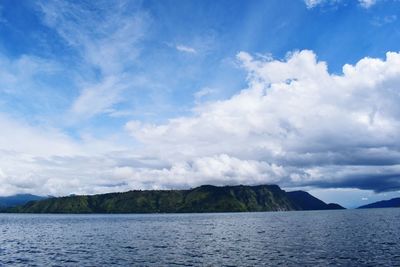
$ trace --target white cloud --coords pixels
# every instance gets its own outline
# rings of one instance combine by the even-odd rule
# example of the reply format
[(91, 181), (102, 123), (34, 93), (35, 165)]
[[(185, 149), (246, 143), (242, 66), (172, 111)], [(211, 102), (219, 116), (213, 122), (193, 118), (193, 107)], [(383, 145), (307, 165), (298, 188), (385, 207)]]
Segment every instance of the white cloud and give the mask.
[[(111, 191), (121, 189), (126, 183), (122, 181), (118, 182), (118, 177), (114, 177), (113, 170), (120, 164), (134, 163), (137, 165), (154, 166), (146, 163), (146, 159), (141, 163), (140, 158), (136, 160), (132, 155), (123, 153), (129, 146), (127, 142), (123, 142), (121, 137), (106, 139), (97, 139), (90, 136), (83, 136), (78, 139), (73, 139), (58, 129), (37, 125), (32, 125), (25, 122), (0, 113), (0, 126), (2, 133), (0, 141), (0, 182), (2, 186), (0, 190), (0, 195), (8, 195), (18, 193), (26, 193), (60, 195), (66, 195), (74, 192), (81, 193), (90, 193)], [(121, 185), (116, 187), (104, 186), (117, 183)], [(124, 187), (126, 191), (130, 187)]]
[(324, 2), (326, 1), (324, 0), (304, 0), (305, 3), (308, 9), (313, 8), (318, 5), (323, 3)]
[(198, 103), (204, 98), (214, 93), (216, 90), (212, 88), (206, 87), (205, 87), (201, 89), (194, 94), (196, 104), (197, 103)]
[(375, 5), (377, 1), (375, 0), (358, 0), (360, 5), (364, 8), (369, 8), (374, 5)]
[(25, 93), (27, 91), (40, 81), (40, 77), (50, 76), (57, 73), (60, 69), (58, 65), (55, 62), (37, 57), (27, 55), (23, 55), (15, 59), (11, 59), (1, 54), (0, 55), (0, 79), (1, 83), (0, 88), (0, 92), (13, 95)]
[(39, 127), (30, 125), (26, 123), (17, 121), (15, 118), (0, 113), (0, 126), (2, 130), (2, 137), (0, 140), (0, 150), (7, 151), (30, 154), (33, 153), (37, 156), (44, 156), (42, 157), (50, 156), (55, 154), (60, 155), (72, 155), (80, 151), (79, 147), (75, 145), (69, 137), (57, 129), (49, 127)]
[(307, 8), (310, 9), (314, 8), (318, 6), (325, 6), (327, 5), (334, 6), (341, 3), (343, 1), (341, 0), (304, 0), (304, 4), (305, 3)]
[(89, 87), (84, 87), (80, 95), (74, 102), (71, 108), (72, 113), (82, 119), (82, 116), (86, 117), (90, 117), (100, 113), (106, 112), (110, 106), (113, 106), (113, 104), (118, 103), (121, 99), (120, 95), (123, 90), (128, 87), (128, 84), (124, 84), (119, 81), (117, 77), (109, 76), (99, 83), (92, 85), (87, 86)]
[(187, 53), (190, 53), (194, 54), (198, 52), (193, 48), (188, 46), (182, 45), (178, 45), (177, 44), (176, 49), (179, 51)]
[[(344, 65), (343, 76), (328, 74), (326, 63), (318, 61), (311, 50), (291, 53), (285, 61), (258, 60), (244, 52), (239, 53), (238, 57), (249, 74), (249, 87), (227, 101), (219, 101), (197, 106), (193, 116), (171, 119), (167, 124), (153, 125), (130, 122), (126, 126), (133, 136), (146, 147), (147, 153), (157, 156), (173, 166), (174, 162), (190, 162), (198, 158), (206, 158), (224, 154), (240, 160), (250, 160), (272, 164), (282, 168), (280, 183), (287, 186), (302, 185), (372, 188), (375, 180), (375, 189), (379, 191), (391, 186), (400, 186), (394, 177), (400, 173), (400, 169), (396, 162), (400, 155), (398, 139), (400, 132), (400, 109), (397, 104), (400, 97), (396, 85), (400, 80), (400, 55), (396, 53), (387, 53), (386, 60), (364, 58), (355, 65)], [(264, 182), (276, 181), (276, 176), (265, 176)], [(389, 152), (391, 159), (387, 158)], [(376, 164), (381, 166), (370, 166)]]
[[(334, 5), (339, 4), (343, 1), (341, 0), (304, 0), (304, 2), (307, 8), (310, 9), (314, 8), (318, 6), (329, 5)], [(371, 7), (377, 3), (377, 1), (375, 0), (356, 0), (354, 1), (358, 1), (359, 5), (362, 7), (367, 9)]]
[(282, 175), (282, 168), (272, 164), (250, 160), (242, 160), (223, 154), (206, 157), (200, 157), (196, 158), (191, 161), (177, 161), (167, 168), (157, 169), (148, 169), (132, 170), (132, 174), (136, 181), (140, 181), (139, 187), (142, 187), (148, 184), (155, 188), (184, 188), (206, 184), (220, 185), (241, 183), (244, 184), (259, 184), (269, 180), (270, 182), (279, 181), (275, 178)]

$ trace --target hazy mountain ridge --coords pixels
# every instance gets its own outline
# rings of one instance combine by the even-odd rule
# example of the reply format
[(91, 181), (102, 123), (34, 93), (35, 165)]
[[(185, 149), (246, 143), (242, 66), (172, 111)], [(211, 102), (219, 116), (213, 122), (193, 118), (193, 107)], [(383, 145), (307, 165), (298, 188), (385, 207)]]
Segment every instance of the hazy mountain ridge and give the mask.
[(400, 207), (400, 198), (392, 198), (394, 199), (380, 201), (376, 202), (361, 206), (357, 209), (375, 208), (385, 208)]
[(45, 197), (29, 194), (18, 194), (16, 195), (8, 196), (4, 197), (0, 197), (0, 207), (11, 207), (21, 205), (23, 205), (31, 201), (34, 201), (43, 200), (49, 197)]
[(343, 207), (335, 203), (331, 203), (327, 204), (321, 200), (304, 191), (294, 191), (290, 192), (286, 192), (292, 204), (299, 210), (321, 210), (340, 209), (344, 209)]
[[(199, 187), (188, 190), (137, 190), (120, 193), (113, 193), (85, 196), (72, 196), (46, 199), (40, 201), (30, 202), (22, 206), (7, 209), (6, 212), (37, 213), (172, 213), (195, 212), (234, 212), (257, 211), (279, 211), (300, 210), (323, 209), (333, 209), (331, 206), (303, 191), (295, 191), (300, 193), (291, 194), (286, 192), (276, 185), (242, 186), (225, 186), (221, 187), (208, 185), (204, 185)], [(343, 208), (336, 204), (336, 208)]]

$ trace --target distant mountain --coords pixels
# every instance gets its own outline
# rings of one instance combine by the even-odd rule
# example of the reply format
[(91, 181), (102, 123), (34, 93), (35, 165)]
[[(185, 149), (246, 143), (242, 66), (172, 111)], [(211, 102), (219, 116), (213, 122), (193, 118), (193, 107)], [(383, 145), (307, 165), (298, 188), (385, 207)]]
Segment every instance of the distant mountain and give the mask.
[(374, 208), (385, 208), (400, 207), (400, 198), (393, 198), (393, 199), (381, 201), (377, 202), (362, 206), (359, 207), (359, 209)]
[(328, 205), (305, 192), (299, 191), (292, 193), (287, 193), (275, 185), (243, 186), (226, 186), (220, 187), (208, 185), (204, 185), (190, 190), (138, 190), (121, 193), (114, 193), (85, 196), (72, 196), (48, 199), (34, 202), (30, 202), (24, 205), (8, 209), (7, 212), (41, 213), (172, 213), (195, 212), (233, 212), (256, 211), (279, 211), (298, 210), (327, 209), (341, 207)]
[(336, 203), (328, 203), (327, 206), (327, 210), (331, 210), (342, 209), (347, 209), (342, 206)]
[(327, 204), (321, 200), (304, 191), (293, 191), (291, 192), (287, 192), (287, 195), (289, 199), (296, 209), (301, 210), (323, 210), (342, 209), (346, 209), (338, 204), (333, 203)]
[(21, 205), (23, 205), (31, 201), (36, 201), (45, 199), (48, 197), (44, 197), (28, 194), (19, 194), (15, 195), (6, 197), (0, 197), (0, 207), (11, 207)]

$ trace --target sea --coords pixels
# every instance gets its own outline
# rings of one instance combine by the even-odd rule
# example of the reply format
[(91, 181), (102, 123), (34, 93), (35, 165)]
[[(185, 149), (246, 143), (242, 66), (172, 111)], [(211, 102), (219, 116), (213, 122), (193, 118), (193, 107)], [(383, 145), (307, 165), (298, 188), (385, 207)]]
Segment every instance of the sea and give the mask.
[(400, 208), (389, 209), (271, 212), (238, 213), (178, 214), (81, 215), (25, 214), (0, 214), (0, 266), (400, 266)]

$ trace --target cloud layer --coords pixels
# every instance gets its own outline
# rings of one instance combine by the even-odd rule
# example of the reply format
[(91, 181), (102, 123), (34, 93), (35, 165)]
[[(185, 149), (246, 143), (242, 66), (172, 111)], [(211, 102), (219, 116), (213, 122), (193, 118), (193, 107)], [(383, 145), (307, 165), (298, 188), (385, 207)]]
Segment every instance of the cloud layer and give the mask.
[(399, 53), (387, 53), (385, 60), (364, 58), (355, 65), (344, 65), (342, 75), (328, 74), (326, 63), (318, 61), (312, 51), (306, 50), (289, 54), (284, 61), (257, 59), (244, 52), (238, 53), (238, 59), (247, 71), (249, 87), (228, 100), (197, 105), (193, 116), (176, 118), (163, 125), (149, 125), (134, 121), (128, 123), (126, 127), (135, 139), (145, 146), (144, 152), (155, 156), (171, 167), (158, 174), (157, 183), (164, 181), (168, 185), (175, 182), (170, 177), (175, 177), (180, 185), (183, 178), (186, 184), (195, 185), (213, 181), (215, 183), (277, 183), (287, 186), (305, 186), (368, 189), (378, 191), (396, 190), (400, 188), (399, 141), (399, 107), (400, 57)]
[(302, 187), (325, 188), (357, 188), (380, 192), (400, 189), (400, 93), (400, 53), (388, 52), (385, 59), (363, 58), (354, 65), (343, 65), (343, 74), (329, 74), (326, 62), (319, 61), (312, 51), (304, 50), (289, 53), (284, 60), (259, 58), (245, 52), (238, 53), (237, 61), (248, 74), (247, 79), (248, 87), (226, 100), (206, 102), (198, 102), (191, 115), (175, 118), (161, 124), (148, 124), (138, 121), (128, 121), (122, 131), (116, 130), (116, 135), (101, 139), (86, 136), (76, 139), (55, 128), (33, 125), (5, 114), (0, 114), (2, 137), (0, 141), (0, 178), (2, 195), (23, 192), (58, 195), (122, 191), (137, 188), (185, 188), (208, 183), (218, 185), (276, 183), (287, 188)]

